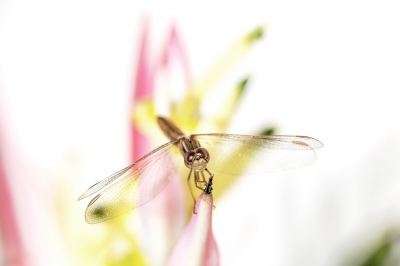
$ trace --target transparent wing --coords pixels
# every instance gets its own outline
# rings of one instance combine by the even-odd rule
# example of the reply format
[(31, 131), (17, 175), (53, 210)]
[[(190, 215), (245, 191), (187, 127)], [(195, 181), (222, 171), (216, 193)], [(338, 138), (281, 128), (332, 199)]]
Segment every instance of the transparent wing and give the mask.
[(281, 135), (269, 136), (234, 135), (226, 134), (201, 134), (190, 136), (197, 139), (202, 147), (206, 148), (210, 154), (210, 161), (207, 167), (210, 171), (215, 171), (223, 173), (238, 175), (239, 174), (255, 174), (301, 167), (313, 163), (316, 159), (315, 149), (323, 147), (322, 143), (314, 138), (302, 136), (285, 136)]
[(99, 191), (105, 187), (109, 184), (113, 182), (125, 173), (135, 165), (135, 163), (134, 163), (121, 170), (110, 176), (104, 179), (93, 185), (84, 192), (78, 199), (78, 201), (90, 196)]
[(85, 214), (86, 221), (91, 224), (102, 222), (122, 214), (147, 202), (159, 194), (173, 176), (176, 175), (176, 162), (173, 157), (171, 150), (178, 141), (172, 141), (154, 150), (133, 164), (125, 168), (113, 175), (96, 184), (87, 190), (81, 197), (95, 193), (120, 177), (120, 179), (111, 185), (92, 199), (87, 208)]

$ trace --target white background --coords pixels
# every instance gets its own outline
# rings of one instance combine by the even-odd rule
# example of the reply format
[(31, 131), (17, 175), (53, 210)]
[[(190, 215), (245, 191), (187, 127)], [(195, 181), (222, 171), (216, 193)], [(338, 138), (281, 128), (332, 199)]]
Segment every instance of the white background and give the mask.
[(214, 215), (214, 229), (223, 265), (338, 265), (344, 258), (370, 241), (388, 226), (399, 222), (400, 156), (400, 110), (398, 106), (400, 79), (400, 3), (396, 1), (261, 1), (220, 2), (204, 1), (193, 3), (184, 2), (92, 1), (4, 1), (0, 2), (0, 67), (1, 109), (8, 125), (7, 130), (17, 152), (31, 168), (31, 182), (42, 188), (46, 195), (56, 181), (54, 175), (71, 155), (81, 163), (83, 180), (79, 180), (77, 196), (88, 186), (129, 163), (128, 131), (129, 105), (138, 53), (142, 17), (147, 14), (151, 19), (153, 57), (157, 55), (172, 23), (176, 24), (189, 56), (193, 77), (200, 77), (219, 54), (242, 35), (260, 25), (268, 25), (266, 36), (220, 86), (229, 86), (251, 73), (250, 85), (235, 117), (230, 132), (251, 134), (268, 125), (278, 126), (280, 134), (309, 135), (322, 141), (326, 147), (317, 151), (319, 158), (314, 165), (299, 170), (241, 179), (217, 205)]

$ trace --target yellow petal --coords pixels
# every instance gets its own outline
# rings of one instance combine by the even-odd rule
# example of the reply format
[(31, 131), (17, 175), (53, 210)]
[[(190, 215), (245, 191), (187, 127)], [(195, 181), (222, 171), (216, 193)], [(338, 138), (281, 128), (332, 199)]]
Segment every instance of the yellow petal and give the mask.
[(185, 121), (185, 126), (181, 126), (183, 130), (187, 129), (191, 134), (201, 120), (199, 111), (201, 102), (204, 98), (215, 86), (233, 67), (237, 65), (240, 61), (250, 50), (254, 43), (262, 37), (264, 33), (264, 27), (259, 27), (244, 36), (227, 49), (224, 53), (221, 54), (208, 70), (202, 78), (193, 83), (192, 87), (189, 91), (188, 95), (182, 103), (172, 106), (171, 111), (171, 118), (176, 121)]
[(233, 67), (237, 65), (240, 61), (250, 50), (253, 45), (258, 40), (263, 36), (264, 32), (264, 27), (259, 27), (247, 34), (231, 46), (222, 54), (217, 59), (211, 66), (203, 77), (203, 78), (194, 84), (193, 92), (196, 98), (201, 98), (205, 95), (215, 86), (217, 82), (229, 72)]

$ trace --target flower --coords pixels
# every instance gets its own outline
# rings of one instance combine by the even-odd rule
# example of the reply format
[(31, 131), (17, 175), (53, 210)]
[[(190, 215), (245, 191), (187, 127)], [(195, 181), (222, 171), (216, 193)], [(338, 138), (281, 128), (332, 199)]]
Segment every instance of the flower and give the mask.
[[(67, 154), (52, 180), (57, 180), (44, 196), (42, 190), (35, 188), (26, 193), (13, 194), (12, 186), (18, 178), (10, 178), (7, 172), (4, 154), (9, 153), (4, 147), (4, 136), (0, 133), (0, 225), (4, 258), (7, 265), (56, 265), (60, 263), (66, 265), (165, 265), (172, 253), (177, 254), (174, 248), (182, 234), (193, 210), (193, 202), (188, 195), (186, 184), (182, 179), (181, 173), (177, 173), (163, 192), (150, 202), (135, 211), (95, 226), (87, 225), (83, 219), (84, 205), (74, 203), (79, 190), (78, 186), (79, 180), (83, 179), (80, 160), (74, 152)], [(174, 76), (173, 81), (185, 89), (184, 97), (170, 102), (170, 117), (179, 124), (186, 133), (201, 130), (223, 132), (228, 124), (229, 119), (247, 85), (247, 78), (240, 80), (227, 97), (226, 104), (218, 111), (219, 117), (211, 117), (206, 119), (200, 115), (199, 108), (208, 94), (222, 77), (226, 73), (243, 57), (257, 38), (251, 38), (247, 35), (235, 44), (215, 62), (202, 79), (194, 81), (191, 76), (188, 61), (176, 27), (172, 27), (161, 57), (153, 62), (149, 57), (149, 47), (148, 42), (149, 24), (147, 20), (143, 24), (143, 33), (132, 104), (131, 134), (132, 138), (131, 155), (133, 162), (154, 148), (156, 142), (163, 139), (156, 123), (156, 105), (153, 104), (154, 90), (160, 79)], [(207, 239), (213, 239), (211, 228), (211, 207), (203, 212), (205, 202), (212, 202), (211, 196), (201, 194), (197, 206), (197, 216), (192, 218), (190, 233), (195, 235), (206, 227), (208, 231), (206, 241), (198, 241), (196, 236), (195, 244), (209, 253), (203, 256), (197, 256), (199, 263), (206, 258), (211, 258), (218, 264), (218, 253), (215, 242)], [(28, 207), (23, 221), (17, 219), (16, 202), (23, 202)], [(224, 181), (220, 181), (213, 197), (218, 197), (224, 189)], [(30, 175), (21, 175), (25, 184), (29, 183)], [(35, 217), (28, 219), (30, 209), (35, 213)], [(47, 239), (36, 242), (39, 237)], [(51, 254), (46, 254), (50, 247), (52, 250)], [(34, 235), (26, 236), (28, 231)], [(227, 63), (229, 57), (234, 59)], [(7, 127), (2, 124), (2, 130)], [(220, 70), (215, 74), (214, 69)], [(225, 188), (230, 185), (226, 183)]]
[[(151, 150), (150, 146), (155, 148), (157, 140), (164, 139), (156, 121), (158, 114), (154, 98), (154, 87), (162, 81), (162, 89), (166, 90), (183, 86), (180, 97), (172, 97), (172, 102), (167, 102), (169, 118), (176, 123), (187, 135), (194, 132), (224, 132), (229, 124), (230, 119), (248, 83), (248, 77), (242, 79), (224, 99), (224, 104), (220, 105), (212, 117), (203, 117), (200, 111), (200, 107), (225, 74), (249, 51), (251, 47), (263, 34), (263, 28), (258, 28), (235, 43), (217, 59), (210, 69), (200, 80), (192, 81), (186, 55), (180, 40), (175, 25), (171, 29), (170, 34), (160, 59), (154, 62), (150, 61), (148, 54), (148, 20), (144, 24), (137, 71), (133, 101), (133, 122), (131, 126), (132, 140), (132, 161), (136, 161)], [(185, 171), (173, 178), (164, 190), (153, 200), (140, 208), (141, 217), (141, 239), (144, 239), (143, 248), (152, 265), (164, 265), (167, 259), (183, 230), (186, 220), (193, 209), (191, 197), (181, 175), (186, 178), (187, 172)], [(214, 239), (211, 232), (211, 213), (208, 219), (200, 219), (194, 216), (179, 243), (185, 243), (190, 236), (202, 230), (197, 228), (210, 228), (208, 239), (211, 240), (193, 245), (201, 246), (211, 254), (216, 266), (218, 262), (218, 253)], [(219, 197), (235, 179), (231, 178), (220, 178), (214, 183), (218, 188), (215, 192), (213, 197)], [(185, 253), (182, 250), (191, 248), (184, 244), (180, 244), (174, 250), (170, 262)], [(200, 265), (204, 256), (196, 256), (199, 260)], [(174, 76), (176, 79), (169, 79), (164, 76)], [(201, 208), (197, 204), (195, 208)]]

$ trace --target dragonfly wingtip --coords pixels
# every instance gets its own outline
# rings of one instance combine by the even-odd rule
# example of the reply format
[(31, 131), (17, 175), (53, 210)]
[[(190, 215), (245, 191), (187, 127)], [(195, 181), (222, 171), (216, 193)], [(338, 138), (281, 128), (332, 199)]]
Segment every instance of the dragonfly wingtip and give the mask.
[(84, 195), (82, 195), (76, 200), (78, 201), (83, 200), (81, 199), (85, 198)]
[(316, 148), (323, 148), (324, 146), (324, 144), (320, 141), (318, 139), (319, 145), (320, 146)]

